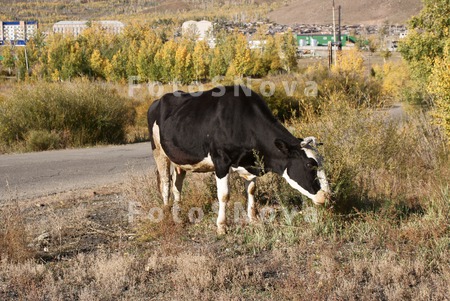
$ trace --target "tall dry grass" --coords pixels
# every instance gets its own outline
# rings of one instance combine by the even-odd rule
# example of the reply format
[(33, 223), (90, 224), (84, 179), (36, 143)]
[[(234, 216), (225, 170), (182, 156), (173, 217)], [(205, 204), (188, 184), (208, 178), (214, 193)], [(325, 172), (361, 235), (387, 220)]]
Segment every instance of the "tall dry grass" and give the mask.
[(381, 207), (386, 205), (403, 206), (412, 210), (424, 205), (424, 200), (441, 187), (445, 187), (449, 174), (448, 164), (449, 154), (445, 138), (439, 128), (435, 127), (427, 113), (416, 111), (402, 117), (391, 117), (388, 112), (352, 108), (343, 103), (336, 102), (329, 106), (322, 116), (308, 123), (303, 123), (298, 120), (292, 120), (291, 125), (294, 129), (294, 133), (300, 136), (316, 136), (324, 144), (321, 151), (326, 159), (325, 166), (333, 188), (336, 205), (346, 212), (351, 211), (353, 207), (357, 209)]
[(0, 261), (11, 262), (23, 262), (34, 257), (34, 251), (29, 246), (30, 237), (29, 236), (29, 232), (27, 228), (27, 224), (23, 210), (17, 203), (13, 203), (6, 206), (0, 207)]

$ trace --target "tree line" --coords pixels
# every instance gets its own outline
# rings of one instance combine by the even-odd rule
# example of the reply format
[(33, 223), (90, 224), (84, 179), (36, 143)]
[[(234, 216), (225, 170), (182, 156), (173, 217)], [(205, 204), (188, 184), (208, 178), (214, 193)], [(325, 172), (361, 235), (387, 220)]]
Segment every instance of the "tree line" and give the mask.
[(146, 25), (128, 25), (121, 34), (110, 34), (96, 27), (90, 27), (77, 37), (52, 34), (47, 37), (39, 34), (24, 47), (4, 46), (1, 53), (3, 57), (2, 65), (7, 72), (15, 72), (20, 79), (42, 79), (52, 81), (65, 81), (77, 77), (86, 77), (115, 82), (125, 82), (128, 78), (137, 76), (143, 81), (158, 81), (162, 83), (178, 82), (184, 84), (199, 81), (210, 80), (217, 76), (244, 76), (261, 77), (271, 73), (285, 71), (289, 72), (296, 68), (296, 39), (292, 32), (274, 36), (266, 36), (262, 30), (254, 36), (255, 40), (261, 41), (255, 49), (250, 49), (247, 37), (243, 34), (236, 31), (231, 32), (221, 31), (214, 33), (214, 46), (204, 40), (197, 40), (195, 35), (168, 38), (166, 33), (151, 28)]

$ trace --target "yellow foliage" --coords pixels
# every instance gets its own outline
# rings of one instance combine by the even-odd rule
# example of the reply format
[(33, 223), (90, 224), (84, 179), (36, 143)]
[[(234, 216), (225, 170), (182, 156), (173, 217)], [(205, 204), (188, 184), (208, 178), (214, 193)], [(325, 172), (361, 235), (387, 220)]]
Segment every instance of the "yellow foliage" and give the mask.
[(194, 51), (192, 55), (194, 76), (196, 80), (200, 80), (205, 78), (207, 77), (208, 69), (207, 71), (208, 66), (207, 65), (209, 49), (208, 44), (204, 41), (198, 41), (195, 46)]
[(103, 71), (103, 60), (100, 51), (97, 49), (95, 49), (92, 54), (90, 59), (90, 63), (92, 70), (98, 74), (101, 74)]
[(373, 66), (376, 78), (381, 81), (382, 93), (384, 97), (392, 98), (393, 101), (398, 101), (400, 98), (401, 91), (410, 80), (410, 73), (408, 68), (405, 63), (402, 61), (398, 63), (388, 62), (381, 65), (377, 65)]
[(364, 65), (363, 67), (364, 60), (361, 53), (358, 49), (354, 48), (347, 51), (341, 51), (338, 56), (338, 63), (332, 66), (331, 71), (336, 75), (342, 75), (346, 77), (351, 77), (353, 78), (359, 76), (363, 76), (364, 70)]
[(448, 41), (446, 48), (444, 58), (436, 58), (434, 66), (428, 84), (428, 91), (434, 96), (434, 107), (433, 116), (438, 124), (443, 128), (448, 138), (449, 145), (450, 143), (450, 41)]
[(249, 48), (248, 49), (248, 44), (245, 36), (240, 33), (237, 37), (235, 48), (235, 56), (227, 72), (227, 76), (242, 76), (247, 75), (250, 73), (252, 66), (251, 52)]

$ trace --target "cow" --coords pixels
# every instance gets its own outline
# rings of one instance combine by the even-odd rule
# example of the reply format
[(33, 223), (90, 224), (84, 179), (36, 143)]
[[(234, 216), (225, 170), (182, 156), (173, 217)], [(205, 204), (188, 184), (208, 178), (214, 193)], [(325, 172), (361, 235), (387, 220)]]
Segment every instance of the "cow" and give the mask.
[(156, 163), (163, 203), (169, 205), (170, 189), (173, 194), (173, 211), (178, 210), (183, 181), (187, 171), (198, 172), (215, 172), (219, 209), (217, 221), (217, 234), (226, 234), (226, 205), (229, 198), (228, 182), (230, 171), (236, 172), (244, 179), (248, 199), (247, 206), (247, 215), (250, 222), (257, 220), (254, 195), (256, 177), (268, 172), (273, 172), (282, 176), (295, 189), (312, 200), (316, 204), (324, 204), (331, 192), (322, 165), (322, 160), (316, 149), (315, 137), (300, 139), (292, 135), (273, 115), (267, 105), (258, 94), (243, 86), (218, 86), (209, 91), (199, 92), (195, 95), (179, 91), (166, 94), (152, 104), (148, 111), (148, 124), (152, 149)]

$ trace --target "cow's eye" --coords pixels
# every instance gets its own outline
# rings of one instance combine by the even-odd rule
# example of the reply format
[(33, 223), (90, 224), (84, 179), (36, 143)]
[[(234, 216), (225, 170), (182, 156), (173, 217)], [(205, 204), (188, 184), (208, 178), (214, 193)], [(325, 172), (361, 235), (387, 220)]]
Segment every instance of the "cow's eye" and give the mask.
[(306, 162), (306, 167), (309, 169), (313, 169), (317, 167), (317, 163), (313, 160), (308, 160), (308, 162)]

